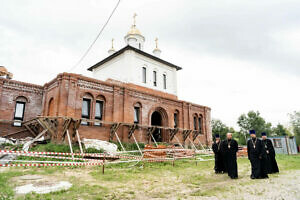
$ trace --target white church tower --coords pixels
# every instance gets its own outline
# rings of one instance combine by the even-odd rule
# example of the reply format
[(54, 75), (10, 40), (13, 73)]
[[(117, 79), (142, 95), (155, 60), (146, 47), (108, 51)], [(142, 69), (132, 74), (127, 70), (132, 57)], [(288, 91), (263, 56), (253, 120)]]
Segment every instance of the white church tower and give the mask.
[(111, 79), (126, 83), (130, 83), (167, 93), (177, 96), (177, 71), (182, 69), (182, 68), (160, 58), (161, 52), (162, 52), (158, 47), (158, 38), (155, 39), (155, 47), (151, 55), (143, 50), (144, 48), (145, 38), (137, 28), (136, 25), (136, 14), (133, 15), (133, 24), (124, 38), (126, 45), (125, 47), (117, 51), (114, 48), (112, 38), (112, 45), (108, 52), (109, 56), (87, 69), (93, 72), (94, 78), (105, 81)]

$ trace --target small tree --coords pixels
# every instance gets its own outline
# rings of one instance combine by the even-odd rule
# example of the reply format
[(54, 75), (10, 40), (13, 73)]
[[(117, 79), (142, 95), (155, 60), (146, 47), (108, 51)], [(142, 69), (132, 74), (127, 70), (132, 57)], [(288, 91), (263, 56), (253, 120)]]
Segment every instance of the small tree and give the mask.
[(272, 136), (286, 136), (288, 135), (288, 131), (283, 125), (279, 124), (277, 126), (272, 129)]
[(212, 129), (213, 137), (215, 134), (219, 134), (221, 139), (224, 140), (226, 138), (226, 134), (231, 131), (230, 130), (229, 127), (226, 126), (221, 120), (217, 119), (213, 119), (211, 125), (212, 125)]
[(246, 114), (242, 114), (238, 119), (237, 123), (239, 126), (241, 130), (240, 132), (246, 136), (247, 135), (249, 130), (254, 129), (259, 137), (262, 132), (266, 132), (268, 136), (272, 132), (272, 128), (271, 130), (272, 124), (270, 123), (266, 123), (265, 119), (261, 117), (259, 111), (253, 112), (255, 111), (250, 111)]

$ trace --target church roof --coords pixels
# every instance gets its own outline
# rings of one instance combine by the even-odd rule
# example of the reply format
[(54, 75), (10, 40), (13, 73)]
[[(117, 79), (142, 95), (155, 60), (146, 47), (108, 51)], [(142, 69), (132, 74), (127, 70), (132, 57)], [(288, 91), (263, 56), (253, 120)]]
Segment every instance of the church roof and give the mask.
[(126, 46), (120, 50), (111, 55), (99, 62), (92, 66), (87, 69), (90, 71), (91, 71), (96, 68), (100, 66), (114, 58), (118, 56), (127, 50), (131, 50), (135, 51), (135, 52), (147, 57), (156, 61), (174, 68), (177, 70), (181, 70), (182, 68), (166, 61), (159, 58), (150, 54), (133, 47), (129, 45)]

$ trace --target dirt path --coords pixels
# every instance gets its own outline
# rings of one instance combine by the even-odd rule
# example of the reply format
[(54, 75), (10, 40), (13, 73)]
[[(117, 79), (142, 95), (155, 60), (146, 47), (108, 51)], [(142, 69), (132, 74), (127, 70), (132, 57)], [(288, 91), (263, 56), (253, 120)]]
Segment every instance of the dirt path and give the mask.
[(279, 174), (271, 175), (269, 179), (257, 180), (251, 180), (245, 181), (246, 177), (236, 181), (235, 185), (229, 182), (226, 183), (230, 185), (229, 188), (231, 189), (224, 191), (220, 191), (220, 193), (214, 196), (209, 197), (207, 196), (203, 196), (189, 197), (185, 199), (200, 199), (211, 200), (228, 199), (233, 200), (231, 199), (260, 200), (300, 200), (300, 170), (295, 170), (293, 171), (288, 171), (283, 174)]

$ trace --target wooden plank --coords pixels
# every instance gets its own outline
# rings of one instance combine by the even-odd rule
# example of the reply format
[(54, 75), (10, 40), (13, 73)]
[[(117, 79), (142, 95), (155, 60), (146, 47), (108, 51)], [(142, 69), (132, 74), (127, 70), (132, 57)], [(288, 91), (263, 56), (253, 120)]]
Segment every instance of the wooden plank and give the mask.
[(135, 124), (129, 127), (128, 139), (130, 139), (134, 132), (137, 128), (137, 125)]
[(28, 131), (28, 129), (24, 129), (16, 132), (6, 134), (0, 137), (6, 137), (17, 134), (27, 131)]
[(154, 126), (150, 126), (152, 127), (148, 127), (147, 130), (147, 140), (149, 141), (152, 134), (155, 130), (157, 128)]
[(118, 141), (121, 146), (122, 150), (125, 151), (125, 149), (121, 142), (121, 141), (117, 133), (117, 131), (119, 128), (121, 124), (122, 123), (114, 123), (111, 128), (110, 134), (110, 138), (112, 141), (113, 137), (113, 133), (115, 135)]
[(56, 135), (54, 131), (49, 127), (47, 123), (46, 124), (43, 120), (39, 119), (36, 119), (39, 124), (45, 129), (46, 129), (50, 132), (52, 136)]
[(181, 147), (182, 148), (184, 149), (183, 145), (182, 145), (176, 135), (174, 136), (177, 141)]
[(67, 133), (67, 136), (69, 145), (71, 153), (72, 153), (72, 160), (74, 160), (73, 150), (70, 137), (68, 129), (66, 135)]
[(32, 140), (28, 143), (26, 142), (23, 147), (24, 150), (24, 147), (27, 147), (27, 145), (29, 150), (30, 145), (40, 138), (43, 134), (47, 132), (47, 129), (45, 129), (40, 133)]
[(194, 131), (193, 132), (193, 141), (195, 141), (195, 140), (198, 136), (198, 134), (199, 136), (201, 132), (196, 130)]
[(83, 154), (82, 144), (81, 141), (80, 136), (78, 130), (76, 130), (76, 134), (78, 141), (81, 154)]
[(136, 139), (134, 135), (134, 133), (132, 133), (132, 136), (138, 148), (139, 152), (140, 152), (142, 157), (143, 157), (143, 154), (140, 148)]
[(185, 141), (190, 134), (193, 130), (184, 130), (183, 133), (183, 140)]
[(188, 137), (188, 139), (196, 151), (198, 150), (192, 140)]
[(179, 130), (179, 128), (174, 128), (176, 129), (170, 129), (170, 141), (172, 141), (174, 137), (178, 132)]
[(198, 138), (196, 138), (198, 142), (202, 148), (202, 149), (206, 151), (206, 150)]
[(37, 136), (37, 134), (26, 124), (24, 124), (25, 127), (32, 135)]

